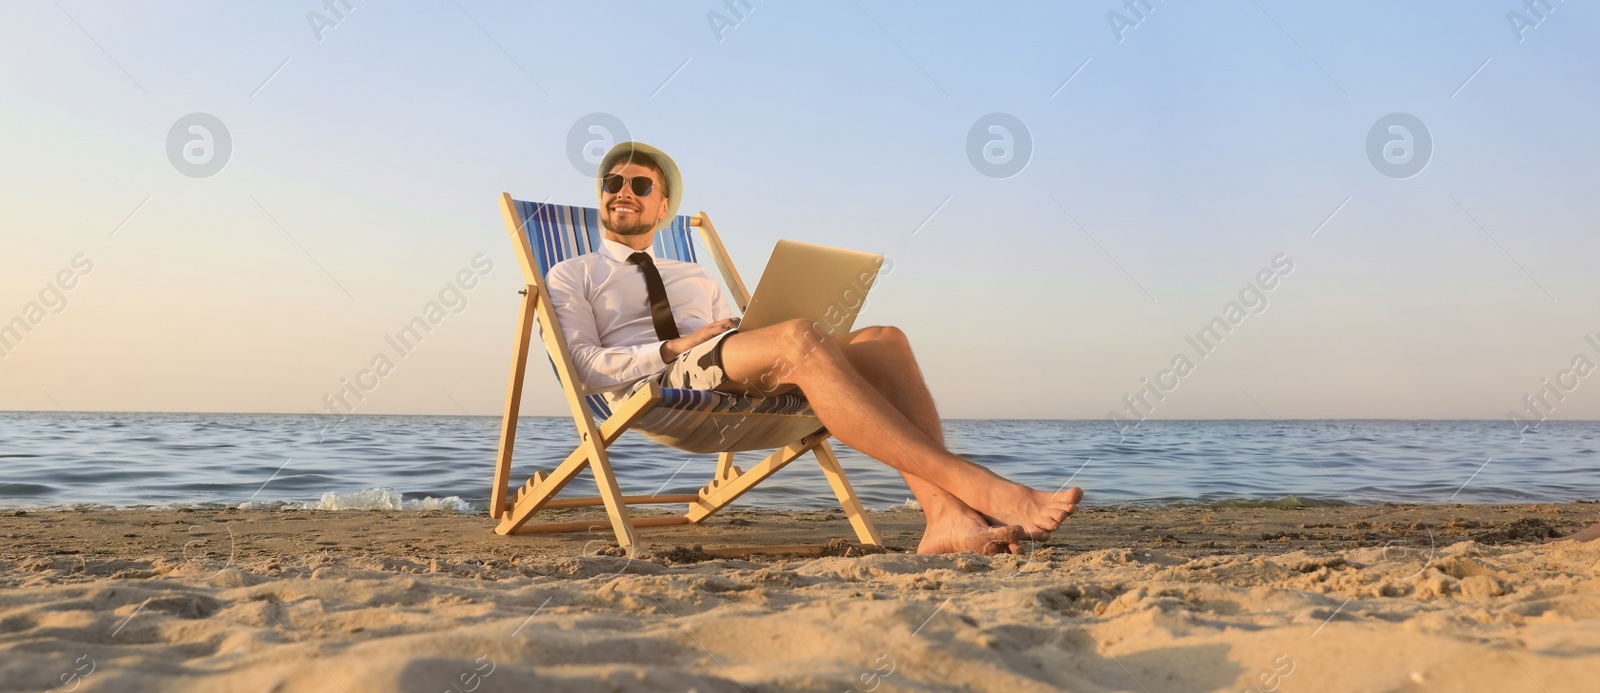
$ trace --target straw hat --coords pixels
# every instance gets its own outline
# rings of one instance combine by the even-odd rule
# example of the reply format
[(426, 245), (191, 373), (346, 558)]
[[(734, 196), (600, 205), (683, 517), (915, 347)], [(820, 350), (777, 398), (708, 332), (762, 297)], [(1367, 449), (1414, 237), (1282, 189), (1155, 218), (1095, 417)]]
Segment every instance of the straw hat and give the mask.
[(666, 178), (667, 188), (666, 192), (669, 202), (668, 214), (656, 225), (656, 231), (667, 227), (677, 215), (682, 197), (683, 182), (679, 170), (673, 159), (657, 148), (641, 142), (628, 141), (614, 145), (603, 157), (596, 174), (596, 190), (597, 202), (603, 204), (602, 177), (611, 170), (619, 159), (627, 159), (634, 153), (646, 154), (657, 162)]

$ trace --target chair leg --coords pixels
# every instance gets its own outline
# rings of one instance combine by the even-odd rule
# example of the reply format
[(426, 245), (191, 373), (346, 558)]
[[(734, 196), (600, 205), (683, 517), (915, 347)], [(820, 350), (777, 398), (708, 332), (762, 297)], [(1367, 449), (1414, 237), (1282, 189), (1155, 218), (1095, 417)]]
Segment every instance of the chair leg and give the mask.
[(575, 450), (547, 476), (537, 472), (517, 495), (511, 510), (502, 513), (500, 524), (496, 527), (495, 532), (502, 535), (512, 534), (525, 523), (547, 502), (558, 494), (580, 472), (591, 463), (590, 444), (586, 442)]
[(586, 467), (590, 468), (596, 479), (600, 494), (619, 544), (633, 556), (635, 540), (634, 526), (624, 498), (618, 486), (604, 449), (593, 443), (584, 443), (548, 476), (538, 472), (518, 494), (514, 506), (503, 517), (495, 532), (501, 535), (516, 534), (535, 513), (558, 494), (580, 472)]
[(634, 527), (628, 507), (624, 500), (604, 448), (593, 440), (590, 444), (592, 454), (590, 466), (619, 545), (631, 557), (636, 555)]
[(884, 542), (871, 521), (846, 476), (843, 469), (828, 443), (824, 441), (812, 450), (859, 539), (864, 544), (881, 546)]
[[(686, 515), (691, 522), (698, 523), (735, 501), (744, 493), (820, 443), (826, 436), (818, 434), (777, 450), (747, 472), (720, 475), (700, 491), (700, 501), (691, 504)], [(730, 464), (729, 472), (737, 472)]]
[(726, 477), (728, 471), (732, 469), (734, 454), (733, 452), (723, 452), (718, 454), (718, 462), (716, 470), (716, 478), (719, 479)]
[(520, 404), (531, 340), (537, 294), (531, 286), (522, 299), (517, 328), (518, 333), (502, 423), (493, 486), (490, 496), (489, 509), (492, 518), (500, 518), (505, 511)]
[[(601, 499), (613, 519), (614, 528), (619, 529), (618, 540), (623, 546), (631, 546), (633, 541), (632, 523), (626, 513), (625, 500), (616, 484), (605, 449), (641, 418), (651, 411), (660, 399), (660, 388), (652, 384), (642, 389), (613, 412), (613, 416), (598, 427), (593, 436), (583, 435), (584, 442), (547, 476), (537, 473), (517, 495), (509, 512), (504, 512), (495, 531), (500, 535), (514, 534), (539, 510), (558, 494), (584, 467), (593, 467), (597, 480), (601, 480)], [(621, 506), (622, 513), (613, 512), (612, 508)]]

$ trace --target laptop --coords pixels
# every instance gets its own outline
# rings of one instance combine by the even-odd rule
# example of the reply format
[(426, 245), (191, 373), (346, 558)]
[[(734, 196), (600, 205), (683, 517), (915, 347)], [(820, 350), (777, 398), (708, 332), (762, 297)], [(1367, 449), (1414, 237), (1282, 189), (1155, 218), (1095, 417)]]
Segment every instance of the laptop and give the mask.
[(796, 318), (814, 320), (829, 336), (840, 336), (850, 331), (884, 262), (884, 255), (780, 239), (777, 244), (738, 327), (739, 331), (749, 331)]

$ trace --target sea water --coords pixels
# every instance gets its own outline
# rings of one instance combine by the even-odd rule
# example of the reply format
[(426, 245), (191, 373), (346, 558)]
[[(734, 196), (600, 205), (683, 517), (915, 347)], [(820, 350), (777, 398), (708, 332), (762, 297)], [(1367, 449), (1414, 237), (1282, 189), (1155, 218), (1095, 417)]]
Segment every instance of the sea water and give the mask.
[[(1327, 421), (1149, 421), (1123, 433), (1106, 421), (952, 420), (944, 422), (950, 450), (1016, 481), (1049, 491), (1079, 485), (1091, 504), (1160, 504), (1226, 501), (1312, 503), (1506, 503), (1600, 500), (1600, 422), (1550, 422), (1525, 433), (1508, 421), (1331, 420)], [(90, 506), (208, 506), (477, 511), (485, 509), (495, 463), (499, 425), (495, 417), (438, 416), (355, 416), (333, 423), (325, 417), (262, 414), (14, 413), (0, 413), (0, 507), (20, 509)], [(715, 472), (716, 456), (684, 454), (630, 433), (613, 445), (611, 459), (625, 494), (693, 493)], [(742, 498), (745, 507), (828, 508), (836, 502), (813, 457), (806, 455)], [(519, 426), (512, 483), (520, 486), (535, 469), (550, 472), (578, 443), (569, 419), (524, 417)], [(904, 505), (911, 496), (897, 472), (841, 444), (836, 448), (856, 490), (870, 508)], [(567, 488), (566, 495), (595, 495), (587, 472)], [(741, 453), (734, 462), (747, 470), (765, 453)]]

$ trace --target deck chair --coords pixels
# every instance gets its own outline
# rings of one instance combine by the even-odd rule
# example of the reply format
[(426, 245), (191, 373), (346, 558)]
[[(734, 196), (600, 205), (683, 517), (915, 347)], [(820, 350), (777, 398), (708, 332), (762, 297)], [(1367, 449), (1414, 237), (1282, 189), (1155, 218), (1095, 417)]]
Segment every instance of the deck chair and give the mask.
[[(602, 235), (597, 209), (520, 201), (503, 192), (499, 202), (525, 281), (489, 510), (500, 534), (583, 531), (606, 526), (599, 522), (527, 523), (541, 509), (604, 506), (618, 545), (634, 555), (637, 528), (698, 523), (732, 503), (751, 488), (809, 451), (814, 455), (861, 543), (881, 546), (882, 541), (828, 443), (829, 436), (803, 397), (795, 393), (756, 399), (717, 392), (646, 386), (612, 408), (603, 397), (583, 390), (544, 282), (546, 273), (559, 261), (599, 249)], [(518, 413), (535, 321), (538, 325), (576, 427), (578, 447), (550, 472), (537, 471), (514, 493), (510, 486)], [(639, 431), (656, 442), (690, 452), (719, 454), (714, 477), (695, 494), (622, 496), (606, 450), (627, 430)], [(690, 229), (697, 229), (741, 312), (747, 308), (750, 296), (705, 212), (690, 217), (679, 215), (654, 239), (657, 256), (696, 263)], [(556, 495), (586, 467), (591, 470), (598, 487), (598, 497), (555, 499)], [(629, 504), (687, 504), (687, 512), (681, 516), (631, 519)], [(733, 464), (734, 453), (777, 448), (747, 472)]]

